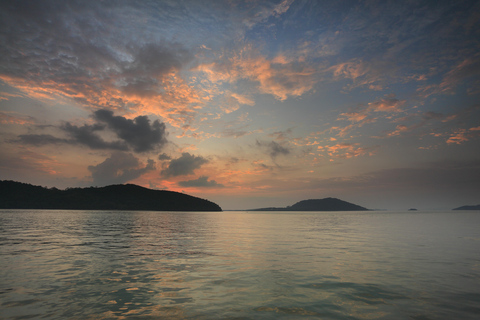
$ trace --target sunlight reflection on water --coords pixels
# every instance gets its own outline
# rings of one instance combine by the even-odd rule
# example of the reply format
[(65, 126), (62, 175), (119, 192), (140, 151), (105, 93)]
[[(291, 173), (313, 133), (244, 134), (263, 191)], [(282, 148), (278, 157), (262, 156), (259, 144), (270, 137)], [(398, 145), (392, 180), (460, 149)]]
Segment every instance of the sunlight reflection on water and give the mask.
[(333, 319), (474, 319), (479, 314), (480, 284), (479, 230), (480, 216), (478, 212), (433, 213), (331, 212), (299, 213), (226, 212), (220, 213), (88, 211), (0, 210), (0, 318), (5, 319), (42, 318), (47, 319), (249, 319), (310, 318)]

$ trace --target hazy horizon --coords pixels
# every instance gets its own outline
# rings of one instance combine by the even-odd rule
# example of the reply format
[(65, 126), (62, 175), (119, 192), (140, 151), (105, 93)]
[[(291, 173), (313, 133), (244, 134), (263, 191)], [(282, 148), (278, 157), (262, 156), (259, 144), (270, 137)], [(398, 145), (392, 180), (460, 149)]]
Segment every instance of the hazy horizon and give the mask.
[(288, 206), (302, 200), (333, 197), (371, 209), (404, 210), (446, 210), (480, 203), (480, 2), (424, 1), (408, 2), (380, 1), (199, 1), (109, 2), (87, 1), (1, 1), (0, 17), (0, 179), (58, 188), (96, 186), (131, 183), (153, 189), (182, 192), (215, 202), (226, 211)]

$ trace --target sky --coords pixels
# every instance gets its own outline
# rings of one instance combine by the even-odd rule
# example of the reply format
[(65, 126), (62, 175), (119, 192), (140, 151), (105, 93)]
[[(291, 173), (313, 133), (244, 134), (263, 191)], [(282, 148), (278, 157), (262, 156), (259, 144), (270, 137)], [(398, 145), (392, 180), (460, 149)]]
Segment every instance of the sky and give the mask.
[(0, 0), (0, 180), (12, 180), (49, 187), (66, 188), (131, 183), (149, 188), (182, 192), (216, 202), (225, 210), (291, 205), (300, 200), (334, 197), (372, 209), (405, 210), (412, 207), (427, 210), (447, 209), (480, 203), (480, 1), (352, 1), (337, 0), (213, 1), (12, 1)]

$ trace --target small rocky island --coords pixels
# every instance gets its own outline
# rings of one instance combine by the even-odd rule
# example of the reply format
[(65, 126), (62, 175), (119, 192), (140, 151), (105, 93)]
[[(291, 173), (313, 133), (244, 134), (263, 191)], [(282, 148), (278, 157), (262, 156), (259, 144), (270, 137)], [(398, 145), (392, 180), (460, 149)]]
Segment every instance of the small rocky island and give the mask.
[(305, 200), (298, 202), (291, 206), (283, 207), (272, 207), (247, 210), (249, 211), (366, 211), (370, 209), (335, 198), (328, 197), (330, 198), (318, 199), (313, 199)]
[(120, 185), (112, 185), (104, 187), (70, 188), (63, 190), (55, 188), (48, 188), (12, 181), (0, 181), (0, 209), (43, 209), (96, 210), (131, 210), (154, 211), (223, 211), (218, 205), (210, 201), (181, 193), (170, 191), (149, 189), (132, 184)]
[(478, 205), (467, 205), (452, 209), (453, 210), (480, 210), (480, 204)]

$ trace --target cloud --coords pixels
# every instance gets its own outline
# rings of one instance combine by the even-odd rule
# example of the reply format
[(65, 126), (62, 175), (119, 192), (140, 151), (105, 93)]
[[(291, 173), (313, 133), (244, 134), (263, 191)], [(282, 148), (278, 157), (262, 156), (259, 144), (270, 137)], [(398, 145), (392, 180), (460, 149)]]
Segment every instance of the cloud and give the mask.
[(358, 107), (354, 110), (340, 114), (337, 120), (348, 120), (351, 124), (344, 126), (335, 126), (330, 129), (333, 131), (338, 131), (338, 136), (343, 137), (345, 136), (353, 129), (359, 128), (367, 124), (376, 122), (380, 119), (385, 117), (389, 118), (391, 115), (403, 112), (402, 106), (405, 104), (406, 100), (398, 100), (392, 93), (384, 98), (373, 102), (371, 102), (366, 105)]
[(73, 140), (58, 138), (53, 136), (49, 134), (29, 134), (25, 135), (19, 135), (18, 138), (19, 139), (11, 140), (13, 142), (37, 146), (41, 146), (51, 144), (58, 144), (71, 143), (75, 142)]
[(171, 160), (167, 168), (162, 170), (161, 174), (165, 177), (173, 177), (177, 176), (193, 174), (195, 169), (199, 168), (204, 164), (208, 163), (208, 160), (200, 156), (195, 156), (188, 153), (182, 153), (182, 156), (179, 158)]
[(88, 169), (92, 175), (94, 185), (99, 186), (103, 186), (113, 184), (122, 184), (137, 178), (149, 171), (155, 170), (155, 162), (149, 159), (146, 165), (142, 167), (138, 159), (130, 153), (120, 152), (115, 152), (103, 162), (95, 166), (89, 166)]
[(158, 158), (158, 159), (162, 161), (165, 160), (171, 160), (171, 157), (166, 154), (167, 153), (163, 153), (159, 155)]
[(3, 149), (0, 155), (0, 174), (3, 180), (11, 176), (11, 179), (18, 180), (15, 176), (19, 176), (28, 181), (33, 177), (36, 177), (45, 175), (51, 175), (57, 178), (60, 172), (59, 168), (64, 166), (55, 159), (44, 154), (35, 152), (27, 149), (20, 149), (20, 152), (14, 155)]
[(480, 136), (480, 127), (473, 127), (469, 129), (458, 129), (454, 130), (454, 132), (450, 134), (450, 136), (446, 141), (447, 144), (457, 144), (459, 145), (472, 139), (476, 138)]
[(223, 137), (228, 138), (230, 137), (239, 138), (241, 137), (252, 133), (251, 131), (241, 130), (237, 130), (229, 128), (227, 128), (220, 132), (220, 136)]
[(84, 125), (80, 127), (71, 124), (67, 122), (61, 128), (66, 132), (72, 137), (71, 144), (79, 144), (87, 146), (93, 149), (98, 149), (105, 150), (103, 149), (121, 150), (125, 151), (129, 148), (124, 142), (120, 141), (116, 141), (108, 142), (102, 139), (96, 132), (105, 130), (105, 126), (97, 124), (93, 125)]
[(290, 149), (287, 147), (283, 146), (277, 142), (276, 141), (266, 142), (261, 141), (257, 140), (256, 145), (260, 147), (265, 148), (269, 154), (272, 158), (273, 159), (280, 155), (286, 155), (290, 154)]
[(401, 100), (397, 99), (394, 95), (389, 95), (385, 98), (381, 99), (377, 101), (371, 102), (365, 106), (358, 108), (359, 110), (349, 112), (345, 113), (341, 113), (338, 120), (347, 120), (353, 123), (366, 123), (375, 121), (375, 119), (366, 119), (374, 113), (398, 113), (403, 112), (402, 106), (405, 104), (406, 100)]
[(246, 17), (242, 22), (249, 28), (253, 28), (256, 24), (263, 23), (271, 17), (278, 17), (287, 12), (294, 0), (284, 0), (277, 4), (264, 1), (265, 2), (254, 3), (254, 7), (250, 8), (254, 10), (254, 14)]
[(197, 179), (178, 182), (178, 185), (184, 187), (197, 187), (216, 188), (220, 188), (225, 186), (223, 185), (218, 183), (214, 180), (212, 180), (208, 181), (208, 177), (206, 176), (202, 176)]
[[(94, 119), (98, 122), (92, 125), (86, 124), (82, 126), (77, 126), (67, 122), (59, 127), (64, 132), (70, 136), (70, 139), (60, 138), (47, 134), (34, 134), (20, 135), (17, 140), (12, 140), (12, 142), (18, 142), (38, 146), (50, 144), (58, 144), (83, 145), (95, 150), (117, 150), (126, 151), (131, 148), (136, 152), (145, 152), (163, 148), (167, 143), (167, 134), (165, 124), (155, 120), (152, 125), (147, 116), (139, 116), (132, 120), (126, 118), (121, 116), (114, 116), (113, 112), (108, 110), (97, 110), (94, 114)], [(107, 141), (100, 135), (108, 133), (109, 128), (119, 140)]]
[(321, 152), (326, 152), (329, 157), (335, 158), (339, 158), (348, 159), (366, 155), (371, 156), (375, 154), (379, 146), (367, 147), (360, 147), (360, 143), (339, 143), (334, 145), (328, 146), (318, 146), (317, 150)]
[(19, 114), (15, 112), (0, 112), (0, 123), (5, 124), (20, 124), (18, 125), (34, 124), (36, 120), (33, 117), (20, 114)]
[(289, 136), (292, 134), (292, 129), (290, 128), (284, 131), (278, 131), (271, 134), (269, 134), (269, 136), (274, 138), (275, 140), (280, 141), (284, 141), (290, 138)]
[(236, 93), (231, 93), (231, 96), (237, 100), (238, 102), (238, 103), (251, 106), (255, 105), (255, 102), (247, 96)]
[(183, 66), (193, 59), (192, 53), (178, 43), (172, 43), (158, 44), (148, 43), (141, 47), (137, 47), (132, 50), (133, 61), (129, 63), (124, 64), (120, 74), (117, 75), (118, 79), (119, 87), (125, 94), (141, 97), (148, 97), (161, 96), (164, 88), (168, 85), (170, 75), (177, 73), (181, 70)]
[(141, 152), (150, 151), (156, 148), (162, 148), (167, 143), (166, 134), (166, 128), (165, 124), (155, 120), (151, 126), (150, 121), (147, 116), (139, 116), (132, 120), (119, 116), (114, 116), (112, 111), (106, 110), (99, 110), (94, 112), (94, 118), (99, 121), (106, 123), (108, 127), (114, 131), (120, 139), (124, 140), (129, 145), (137, 152)]
[[(301, 96), (312, 89), (316, 81), (315, 76), (315, 69), (306, 63), (294, 60), (288, 61), (282, 59), (280, 64), (276, 58), (269, 59), (258, 52), (251, 45), (248, 45), (233, 52), (229, 52), (218, 57), (216, 61), (209, 63), (204, 63), (197, 66), (194, 70), (204, 73), (213, 84), (224, 83), (235, 83), (242, 80), (250, 80), (259, 92), (272, 95), (279, 100), (285, 100), (290, 96)], [(239, 96), (233, 96), (241, 103), (252, 105), (254, 102)]]
[(385, 98), (374, 102), (368, 103), (367, 112), (379, 112), (398, 113), (403, 111), (401, 107), (405, 104), (406, 101), (395, 98), (395, 95), (389, 95)]
[(345, 62), (341, 63), (330, 67), (327, 71), (331, 71), (333, 73), (334, 77), (338, 79), (344, 77), (349, 79), (354, 80), (363, 76), (369, 72), (369, 68), (364, 62), (357, 60), (351, 60), (353, 61)]
[[(477, 77), (480, 73), (480, 55), (473, 57), (467, 58), (459, 63), (455, 66), (447, 73), (445, 75), (442, 81), (439, 86), (440, 92), (445, 93), (451, 92), (460, 84), (466, 80)], [(468, 89), (473, 93), (478, 93), (478, 89), (475, 90), (473, 87)], [(478, 85), (478, 81), (470, 83), (474, 85)]]
[[(157, 4), (155, 9), (146, 4), (136, 4), (134, 8), (127, 2), (113, 6), (101, 2), (71, 3), (44, 3), (40, 6), (33, 0), (20, 5), (15, 3), (0, 3), (0, 30), (7, 30), (8, 36), (0, 50), (0, 79), (31, 97), (39, 99), (67, 98), (88, 108), (122, 109), (140, 113), (147, 111), (154, 114), (164, 116), (165, 120), (178, 125), (187, 121), (192, 121), (196, 106), (201, 106), (204, 102), (202, 93), (194, 88), (183, 76), (182, 72), (194, 59), (194, 51), (175, 41), (160, 40), (160, 24), (170, 27), (158, 15), (173, 20), (159, 8), (163, 4)], [(135, 34), (133, 26), (137, 26), (140, 20), (142, 24), (142, 35)], [(155, 27), (144, 22), (155, 14)], [(186, 23), (183, 17), (175, 23)]]
[[(468, 108), (462, 109), (458, 112), (450, 114), (445, 114), (437, 112), (429, 111), (421, 113), (411, 114), (401, 118), (396, 119), (392, 122), (401, 123), (396, 126), (395, 130), (387, 131), (381, 136), (375, 138), (398, 136), (402, 134), (413, 132), (425, 128), (420, 131), (420, 135), (430, 134), (430, 135), (439, 137), (445, 135), (450, 135), (446, 142), (449, 144), (460, 144), (476, 137), (475, 130), (463, 128), (459, 128), (453, 129), (453, 133), (440, 134), (431, 132), (433, 127), (436, 130), (444, 128), (445, 124), (454, 120), (459, 120), (460, 124), (468, 122), (471, 119), (475, 118), (474, 112), (478, 111), (478, 106), (475, 105)], [(435, 123), (440, 124), (439, 128), (434, 127)]]

